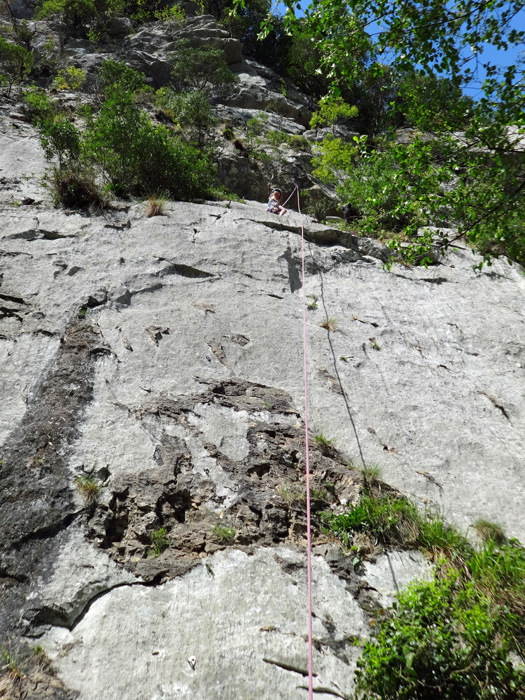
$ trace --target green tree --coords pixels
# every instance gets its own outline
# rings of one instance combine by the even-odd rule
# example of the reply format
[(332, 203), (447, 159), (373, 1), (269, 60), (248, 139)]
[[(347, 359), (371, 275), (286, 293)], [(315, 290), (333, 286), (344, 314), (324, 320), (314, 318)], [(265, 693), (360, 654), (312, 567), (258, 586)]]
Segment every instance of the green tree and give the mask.
[(11, 93), (13, 85), (18, 84), (25, 80), (29, 76), (33, 63), (32, 53), (25, 48), (9, 41), (0, 34), (0, 82), (8, 85), (7, 98)]
[(293, 82), (304, 92), (309, 96), (318, 99), (327, 93), (330, 85), (321, 68), (322, 64), (322, 42), (299, 24), (293, 34), (291, 45), (288, 52), (286, 71)]
[(184, 16), (184, 12), (178, 3), (168, 0), (124, 0), (124, 9), (123, 14), (130, 17), (134, 23), (139, 24), (156, 20), (167, 20), (172, 19), (180, 21)]
[(357, 108), (346, 103), (342, 97), (335, 97), (331, 95), (327, 95), (319, 101), (319, 108), (313, 115), (309, 125), (313, 128), (317, 128), (323, 126), (332, 127), (333, 133), (336, 124), (340, 121), (353, 118), (357, 116), (358, 112)]
[(176, 91), (194, 90), (204, 92), (209, 95), (216, 93), (225, 95), (231, 92), (239, 82), (239, 77), (230, 70), (224, 58), (222, 50), (203, 45), (192, 47), (188, 40), (182, 40), (175, 43), (171, 59), (172, 65), (171, 82)]
[(103, 96), (105, 95), (110, 96), (112, 92), (116, 89), (127, 92), (134, 93), (145, 89), (146, 85), (146, 78), (144, 73), (133, 69), (125, 64), (111, 59), (106, 59), (102, 62), (99, 74), (97, 78), (97, 90)]
[(95, 164), (100, 168), (105, 179), (117, 194), (134, 194), (147, 195), (154, 191), (164, 191), (181, 200), (204, 196), (208, 194), (215, 175), (215, 169), (205, 153), (176, 137), (164, 125), (154, 126), (146, 113), (135, 104), (132, 93), (117, 89), (105, 101), (99, 113), (89, 120), (83, 139), (83, 155), (86, 160)]
[(46, 93), (40, 88), (33, 87), (25, 92), (25, 99), (29, 107), (33, 123), (39, 129), (41, 143), (47, 160), (58, 159), (59, 169), (79, 160), (80, 153), (80, 133), (71, 120), (70, 116), (65, 111), (57, 100), (52, 101)]
[[(406, 208), (407, 218), (412, 219), (416, 207), (430, 223), (434, 217), (444, 220), (440, 212), (448, 211), (448, 224), (453, 226), (487, 257), (503, 253), (511, 259), (523, 261), (525, 256), (523, 223), (525, 178), (521, 148), (525, 126), (525, 75), (518, 63), (501, 70), (492, 61), (478, 59), (486, 45), (499, 49), (521, 46), (525, 32), (513, 28), (512, 19), (525, 8), (523, 0), (487, 2), (483, 0), (457, 0), (449, 4), (438, 0), (411, 0), (401, 3), (396, 0), (315, 0), (306, 14), (310, 32), (323, 35), (323, 68), (336, 96), (354, 84), (362, 63), (359, 52), (350, 50), (353, 45), (368, 53), (369, 58), (380, 57), (382, 64), (395, 64), (397, 73), (404, 76), (399, 98), (415, 128), (431, 135), (441, 146), (432, 148), (432, 158), (423, 138), (408, 148), (395, 148), (390, 154), (395, 158), (398, 184), (408, 197), (398, 205)], [(463, 97), (462, 91), (476, 77), (476, 63), (481, 63), (487, 77), (483, 84), (481, 97), (474, 103)], [(424, 191), (409, 181), (412, 173), (420, 174)], [(432, 110), (431, 93), (441, 100), (440, 109)], [(399, 252), (413, 257), (414, 247), (402, 248), (398, 245)], [(422, 241), (418, 236), (416, 248), (421, 252)], [(288, 3), (288, 16), (293, 15), (293, 5)], [(459, 137), (455, 134), (460, 125), (464, 133)], [(426, 82), (418, 79), (420, 75), (426, 75)], [(425, 244), (430, 251), (431, 242), (429, 238)]]
[(200, 147), (204, 146), (210, 134), (212, 127), (218, 123), (218, 119), (213, 115), (210, 103), (205, 93), (201, 91), (174, 93), (169, 101), (169, 106), (172, 111), (173, 118), (188, 134), (191, 140), (195, 140)]
[(37, 9), (36, 15), (37, 19), (46, 19), (54, 17), (60, 18), (71, 30), (84, 30), (89, 26), (103, 27), (106, 21), (113, 17), (124, 14), (126, 7), (125, 0), (42, 0)]
[(42, 19), (47, 19), (56, 16), (60, 17), (69, 28), (76, 29), (86, 26), (95, 20), (98, 14), (99, 9), (94, 0), (44, 0), (37, 10), (37, 18)]

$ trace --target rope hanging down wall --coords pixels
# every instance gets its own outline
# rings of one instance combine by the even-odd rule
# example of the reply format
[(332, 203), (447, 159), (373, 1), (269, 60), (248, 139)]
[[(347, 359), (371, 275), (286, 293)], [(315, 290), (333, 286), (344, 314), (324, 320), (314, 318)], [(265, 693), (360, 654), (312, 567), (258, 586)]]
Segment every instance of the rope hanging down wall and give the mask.
[(310, 487), (309, 451), (308, 430), (308, 402), (307, 369), (306, 324), (305, 260), (304, 245), (304, 230), (303, 219), (300, 206), (300, 193), (296, 185), (298, 211), (301, 218), (301, 248), (302, 270), (302, 296), (303, 318), (303, 367), (304, 391), (305, 448), (306, 480), (307, 537), (307, 589), (308, 621), (308, 686), (309, 700), (313, 700), (313, 653), (312, 630), (312, 583), (311, 560), (311, 520)]

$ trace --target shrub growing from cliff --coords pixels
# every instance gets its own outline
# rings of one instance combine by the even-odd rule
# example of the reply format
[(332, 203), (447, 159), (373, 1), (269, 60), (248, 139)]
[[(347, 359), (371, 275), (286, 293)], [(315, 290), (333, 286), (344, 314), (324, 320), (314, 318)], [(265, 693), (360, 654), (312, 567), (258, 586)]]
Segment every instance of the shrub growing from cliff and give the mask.
[(157, 91), (156, 103), (167, 117), (180, 126), (188, 140), (195, 141), (201, 147), (210, 140), (212, 129), (219, 121), (214, 117), (210, 103), (206, 94), (201, 91), (191, 91), (178, 93), (170, 89), (163, 88)]
[(132, 68), (121, 62), (110, 59), (105, 59), (101, 65), (96, 83), (98, 92), (101, 98), (105, 96), (110, 97), (112, 92), (116, 89), (120, 91), (129, 92), (133, 94), (146, 88), (146, 79), (145, 74)]
[(34, 124), (39, 130), (41, 142), (47, 160), (57, 159), (59, 167), (63, 167), (79, 160), (81, 144), (79, 131), (75, 126), (70, 115), (62, 108), (57, 100), (51, 100), (47, 94), (41, 89), (33, 87), (25, 93), (26, 102), (29, 107), (30, 115)]
[(29, 75), (33, 65), (33, 57), (31, 52), (26, 48), (9, 41), (5, 37), (0, 34), (0, 84), (5, 84), (8, 86), (7, 97), (10, 96), (13, 85), (18, 84), (25, 80)]
[(167, 191), (176, 199), (190, 199), (207, 195), (214, 180), (215, 170), (206, 153), (177, 137), (164, 125), (155, 126), (143, 110), (135, 104), (131, 93), (118, 90), (105, 101), (99, 113), (90, 119), (83, 137), (83, 156), (99, 168), (105, 180), (117, 194), (129, 194), (148, 195), (153, 191)]
[(407, 591), (401, 594), (388, 619), (381, 624), (377, 638), (365, 645), (363, 656), (358, 662), (356, 698), (377, 698), (383, 700), (516, 700), (525, 697), (525, 673), (510, 661), (509, 652), (517, 649), (513, 632), (515, 624), (514, 616), (502, 605), (496, 604), (491, 595), (480, 590), (476, 583), (462, 580), (459, 573), (451, 573), (442, 578), (438, 574), (432, 582), (412, 584)]
[(97, 183), (97, 174), (94, 168), (78, 163), (73, 163), (53, 168), (48, 175), (48, 179), (53, 195), (53, 199), (56, 206), (62, 205), (68, 208), (88, 209), (95, 211), (108, 208), (110, 203), (109, 198)]
[[(403, 497), (385, 493), (378, 483), (369, 483), (361, 500), (342, 514), (328, 514), (323, 517), (329, 528), (358, 559), (363, 555), (363, 537), (387, 547), (419, 547), (429, 554), (437, 565), (433, 581), (416, 583), (398, 597), (398, 602), (385, 616), (376, 618), (378, 632), (375, 638), (365, 643), (363, 656), (358, 662), (356, 699), (405, 700), (514, 700), (525, 697), (525, 671), (511, 654), (525, 660), (525, 550), (517, 540), (507, 540), (499, 527), (484, 525), (484, 544), (476, 549), (461, 534), (438, 517), (420, 513), (415, 505)], [(375, 547), (369, 547), (365, 554), (373, 551)]]
[[(215, 167), (208, 152), (163, 125), (155, 125), (144, 110), (136, 102), (136, 93), (145, 88), (144, 75), (122, 64), (109, 60), (104, 62), (99, 79), (98, 97), (103, 102), (98, 112), (94, 113), (92, 107), (82, 110), (86, 126), (81, 132), (73, 122), (73, 116), (65, 111), (57, 100), (51, 100), (43, 90), (34, 88), (26, 92), (26, 98), (33, 123), (38, 127), (46, 158), (58, 161), (49, 178), (56, 200), (67, 206), (83, 206), (87, 203), (100, 207), (106, 200), (96, 183), (101, 183), (118, 195), (149, 195), (153, 192), (165, 192), (180, 200), (211, 196), (215, 174)], [(191, 115), (186, 114), (186, 121), (191, 121)], [(202, 127), (198, 119), (195, 128)], [(192, 93), (192, 99), (200, 96)], [(98, 190), (100, 197), (94, 196)]]
[(192, 47), (187, 39), (174, 43), (174, 51), (171, 57), (172, 66), (171, 81), (175, 90), (179, 92), (193, 90), (205, 92), (209, 97), (213, 94), (227, 95), (233, 91), (239, 82), (239, 77), (230, 70), (224, 58), (222, 50), (206, 46)]
[(100, 16), (106, 13), (106, 2), (103, 0), (44, 0), (38, 8), (36, 15), (37, 19), (46, 19), (57, 17), (61, 19), (68, 28), (75, 29), (83, 28), (96, 20)]

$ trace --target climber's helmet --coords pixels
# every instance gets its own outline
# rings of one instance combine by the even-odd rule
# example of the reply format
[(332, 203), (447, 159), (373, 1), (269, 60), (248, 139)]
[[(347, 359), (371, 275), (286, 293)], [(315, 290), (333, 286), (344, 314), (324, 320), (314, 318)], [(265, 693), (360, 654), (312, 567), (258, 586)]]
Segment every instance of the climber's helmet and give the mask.
[(279, 194), (278, 195), (279, 199), (280, 198), (282, 194), (282, 193), (281, 189), (277, 188), (276, 187), (273, 191), (273, 195)]

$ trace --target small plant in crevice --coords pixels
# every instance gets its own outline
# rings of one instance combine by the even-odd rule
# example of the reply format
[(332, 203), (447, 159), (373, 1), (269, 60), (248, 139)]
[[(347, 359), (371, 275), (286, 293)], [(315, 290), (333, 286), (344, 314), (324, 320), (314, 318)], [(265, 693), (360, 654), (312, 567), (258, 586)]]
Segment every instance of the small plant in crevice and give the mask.
[(325, 501), (327, 497), (327, 491), (322, 487), (317, 488), (315, 487), (310, 487), (310, 497), (312, 500), (321, 501)]
[(6, 671), (10, 681), (18, 681), (23, 677), (22, 658), (5, 647), (1, 647), (0, 650), (2, 665), (3, 666), (2, 670)]
[(328, 331), (329, 332), (333, 332), (337, 330), (338, 326), (337, 322), (335, 318), (331, 317), (332, 318), (328, 318), (320, 324), (320, 327)]
[(364, 465), (361, 470), (363, 475), (364, 482), (367, 489), (373, 487), (381, 478), (381, 468), (377, 465)]
[(167, 549), (169, 545), (169, 540), (167, 536), (167, 532), (165, 528), (161, 528), (157, 530), (150, 533), (150, 537), (152, 548), (149, 552), (150, 556), (156, 557), (163, 553)]
[(213, 529), (213, 534), (220, 542), (231, 544), (235, 539), (237, 532), (234, 528), (230, 528), (223, 526), (219, 524), (216, 524)]
[(374, 337), (370, 337), (369, 339), (373, 349), (380, 352), (381, 348)]
[(306, 489), (299, 491), (294, 491), (288, 487), (282, 486), (278, 486), (277, 489), (278, 492), (286, 502), (290, 505), (302, 503), (306, 503)]
[(318, 298), (317, 296), (313, 294), (309, 294), (308, 296), (307, 294), (307, 298), (312, 300), (307, 304), (307, 309), (310, 310), (316, 310), (318, 307)]
[(317, 446), (322, 449), (325, 449), (333, 447), (335, 442), (335, 438), (328, 438), (321, 432), (320, 432), (313, 437)]
[(324, 480), (322, 484), (323, 488), (333, 497), (335, 498), (336, 496), (336, 486), (334, 482)]
[[(307, 500), (306, 495), (306, 488), (304, 484), (302, 490), (293, 490), (288, 487), (277, 487), (278, 492), (289, 506), (304, 506)], [(331, 484), (332, 490), (328, 487), (329, 482), (318, 487), (310, 486), (310, 497), (311, 501), (326, 502), (328, 498), (328, 492), (332, 493), (334, 486), (335, 485)]]
[(75, 483), (77, 489), (86, 502), (86, 503), (90, 504), (94, 503), (97, 499), (102, 487), (101, 483), (92, 475), (81, 475), (76, 478)]
[[(20, 700), (24, 698), (48, 696), (52, 690), (59, 690), (60, 682), (54, 683), (55, 670), (51, 667), (51, 663), (42, 646), (38, 645), (31, 647), (24, 643), (13, 643), (17, 646), (5, 645), (0, 645), (0, 698), (8, 700)], [(41, 690), (35, 693), (35, 687)], [(61, 692), (59, 697), (66, 697)]]

